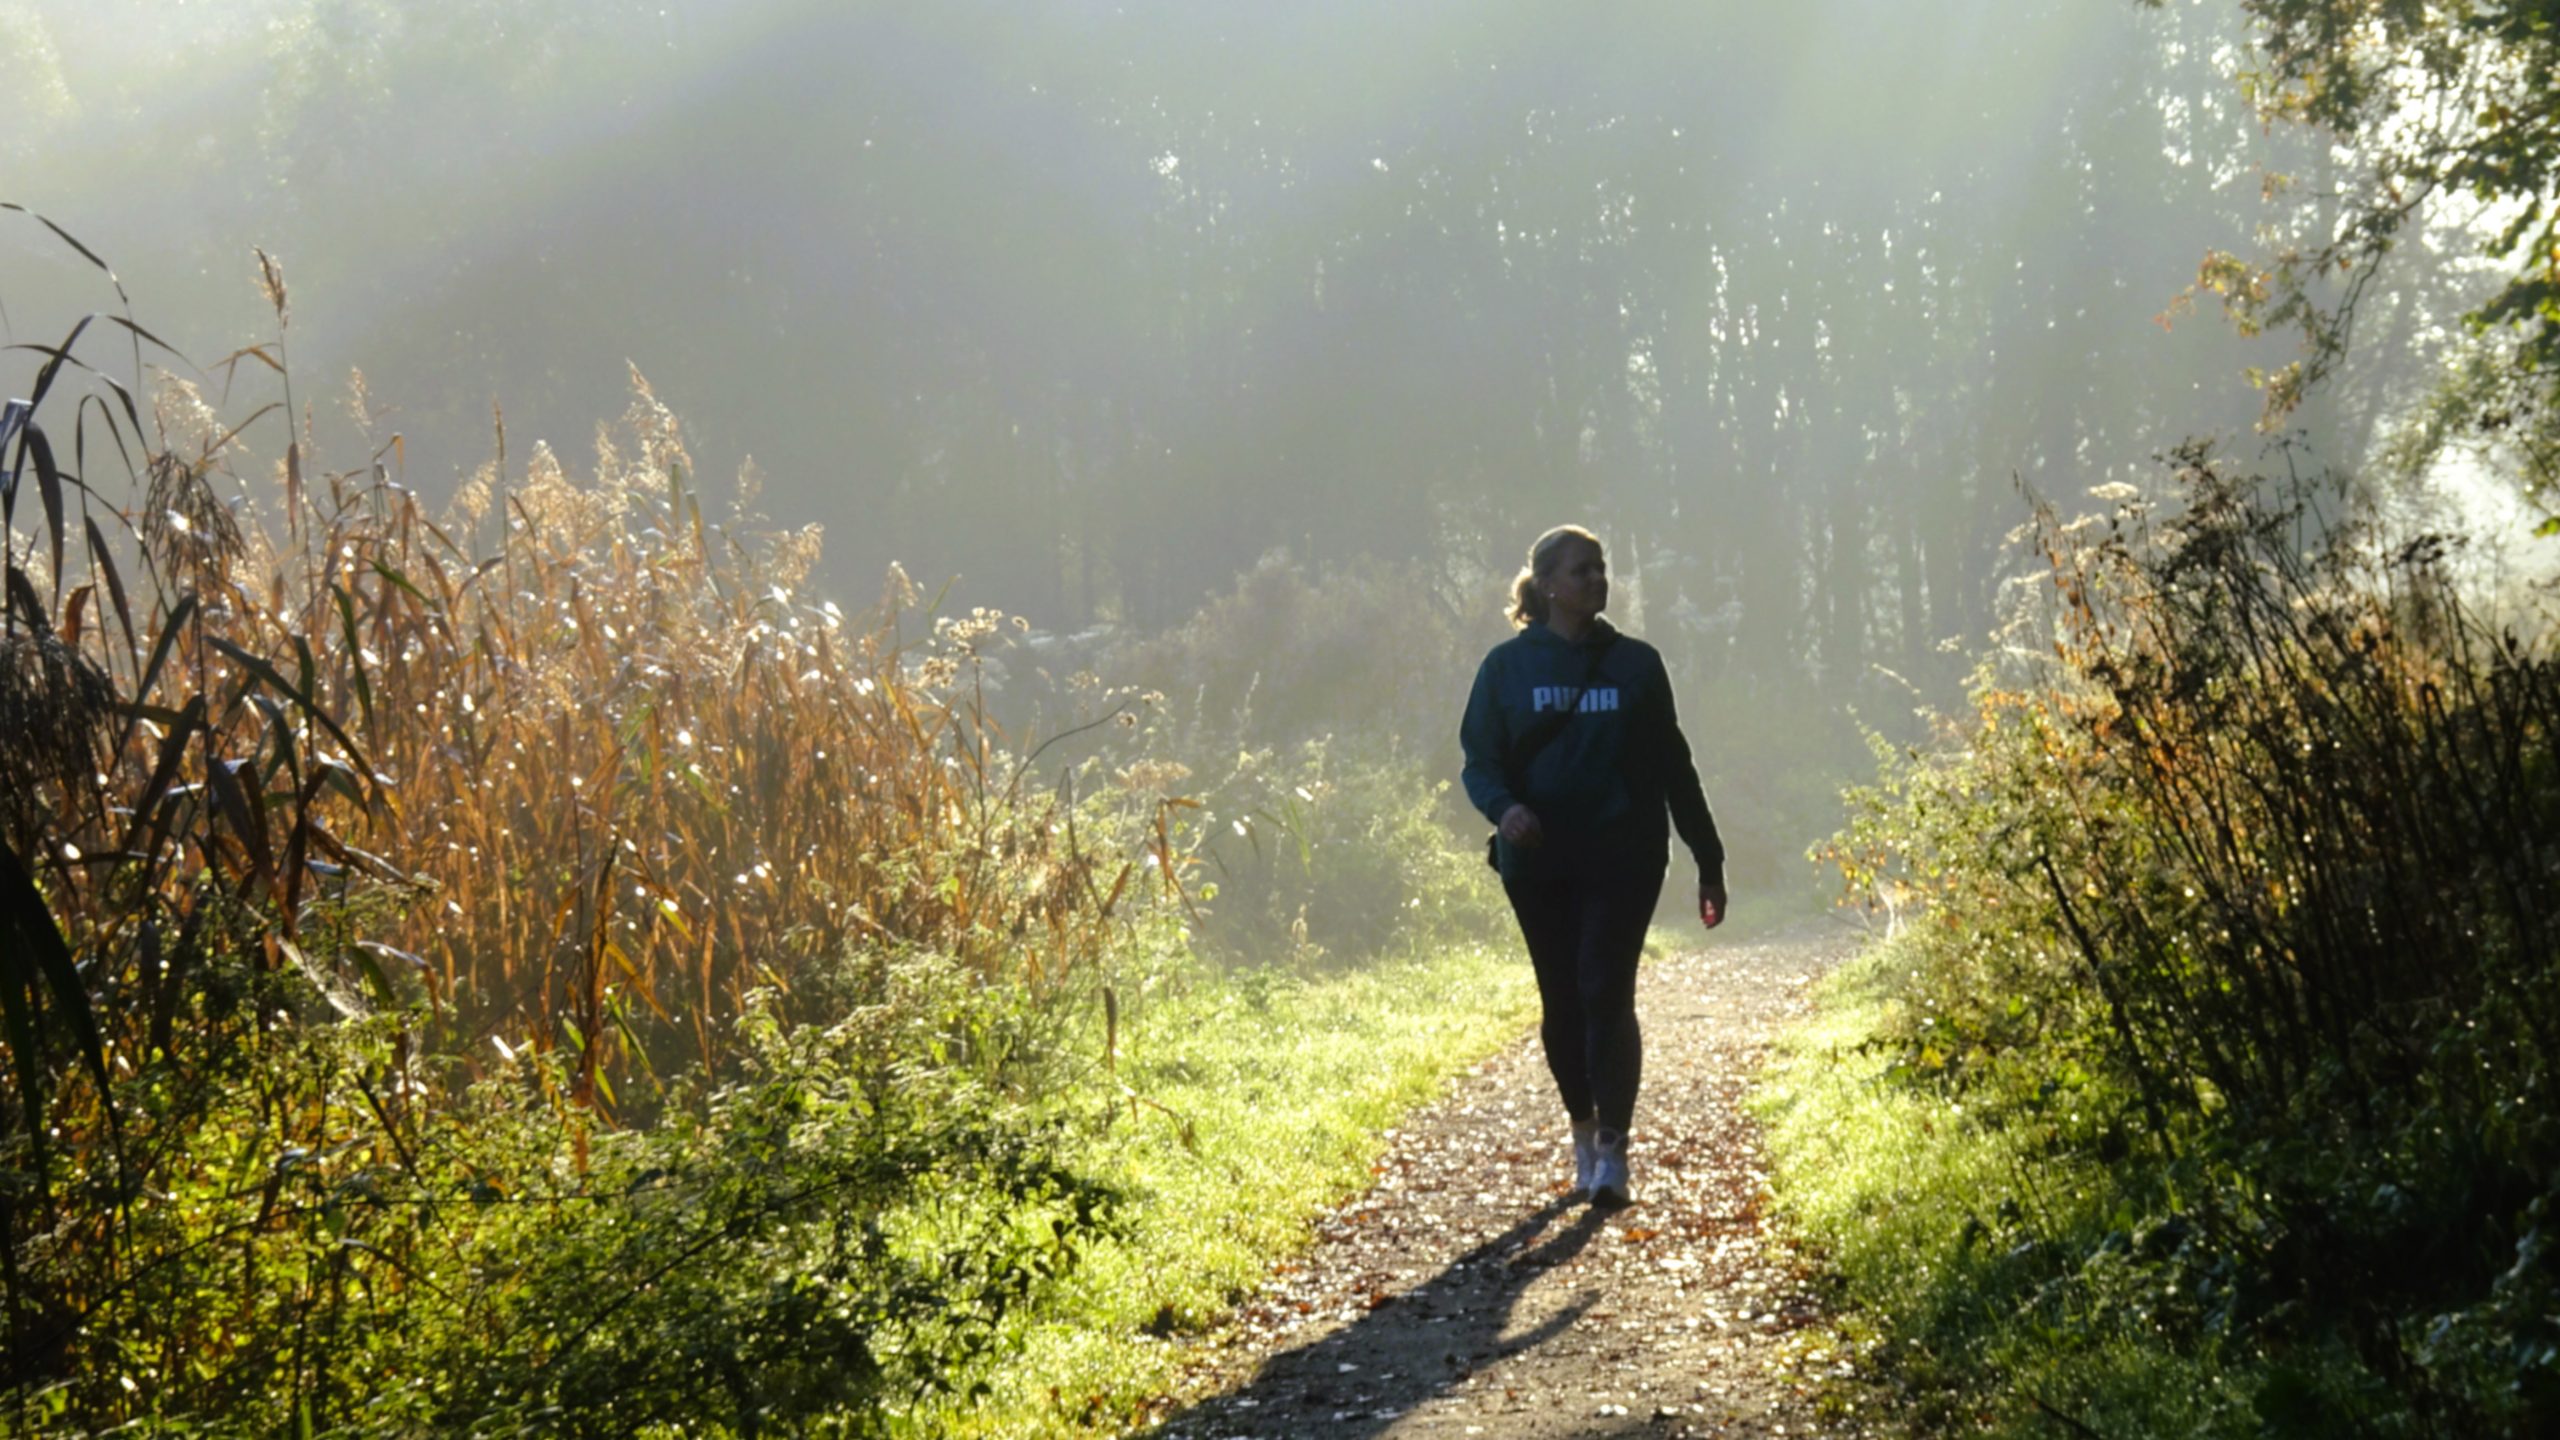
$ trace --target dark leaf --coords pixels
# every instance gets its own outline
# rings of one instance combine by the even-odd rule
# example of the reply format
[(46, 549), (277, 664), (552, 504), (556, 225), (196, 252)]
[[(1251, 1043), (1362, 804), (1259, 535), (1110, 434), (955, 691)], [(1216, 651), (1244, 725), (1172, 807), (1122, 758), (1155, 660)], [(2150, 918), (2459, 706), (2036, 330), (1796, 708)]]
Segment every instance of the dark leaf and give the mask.
[(10, 942), (0, 948), (0, 1002), (7, 1006), (6, 1023), (18, 1061), (34, 1140), (43, 1135), (41, 1065), (37, 1047), (46, 1039), (39, 1028), (38, 988), (50, 991), (55, 1012), (67, 1028), (79, 1056), (96, 1083), (111, 1126), (119, 1131), (104, 1055), (103, 1040), (70, 951), (32, 879), (13, 850), (0, 841), (0, 934)]
[(57, 598), (60, 592), (65, 533), (65, 515), (61, 477), (48, 442), (41, 428), (29, 422), (20, 434), (23, 453), (33, 461), (40, 499), (44, 507), (51, 548), (51, 571)]
[(50, 358), (40, 370), (28, 403), (31, 409), (39, 408), (55, 381), (62, 366), (67, 362), (74, 363), (72, 349), (95, 316), (82, 317), (59, 347), (49, 347), (31, 344), (9, 347), (26, 349), (45, 354)]
[[(158, 760), (149, 781), (132, 811), (133, 819), (122, 847), (126, 852), (134, 852), (146, 825), (174, 781), (189, 739), (202, 724), (205, 712), (205, 699), (201, 696), (191, 697), (185, 710), (174, 717), (167, 734), (163, 739)], [(142, 852), (147, 862), (152, 857), (150, 852)]]
[(138, 649), (128, 600), (118, 568), (114, 564), (103, 536), (93, 518), (84, 521), (93, 567), (104, 579), (125, 640), (128, 655)]
[(208, 782), (219, 808), (241, 840), (257, 877), (263, 882), (272, 882), (275, 872), (273, 854), (259, 804), (250, 794), (256, 778), (245, 761), (214, 759), (207, 768)]
[(334, 719), (321, 708), (306, 694), (291, 684), (267, 661), (219, 637), (208, 636), (208, 643), (240, 664), (256, 677), (297, 703), (336, 740), (359, 769), (369, 775), (374, 771), (361, 749)]

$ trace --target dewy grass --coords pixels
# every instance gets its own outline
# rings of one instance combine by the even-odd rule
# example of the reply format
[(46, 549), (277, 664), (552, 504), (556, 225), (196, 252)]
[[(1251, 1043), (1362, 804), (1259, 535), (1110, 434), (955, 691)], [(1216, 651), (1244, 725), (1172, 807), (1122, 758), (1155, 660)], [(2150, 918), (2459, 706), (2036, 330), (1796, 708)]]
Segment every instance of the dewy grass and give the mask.
[[(1853, 1309), (1898, 1341), (1885, 1352), (1885, 1378), (1903, 1380), (1920, 1401), (1915, 1430), (1960, 1424), (1967, 1433), (2024, 1437), (2057, 1434), (2057, 1416), (2107, 1435), (2255, 1434), (2245, 1385), (2208, 1355), (2180, 1354), (2132, 1326), (2091, 1327), (2088, 1313), (2063, 1314), (2103, 1278), (2057, 1258), (2102, 1253), (2125, 1218), (2109, 1208), (2114, 1189), (2092, 1160), (2069, 1161), (2043, 1150), (2030, 1130), (1978, 1124), (1959, 1103), (1887, 1076), (1894, 1053), (1862, 1043), (1889, 1028), (1895, 968), (1908, 960), (1888, 941), (1823, 981), (1815, 1014), (1783, 1035), (1753, 1106), (1767, 1129), (1780, 1212), (1834, 1273)], [(2030, 1207), (2043, 1243), (2027, 1248), (2005, 1238), (2020, 1207)]]
[(1441, 1091), (1451, 1076), (1523, 1032), (1535, 1006), (1528, 966), (1508, 946), (1454, 946), (1310, 979), (1250, 970), (1209, 977), (1136, 1007), (1124, 1019), (1117, 1076), (1088, 1092), (1111, 1096), (1116, 1113), (1092, 1138), (1084, 1169), (1125, 1193), (1124, 1236), (1094, 1246), (1053, 1307), (1023, 1328), (1016, 1357), (988, 1379), (992, 1394), (972, 1410), (915, 1417), (914, 1433), (1022, 1436), (1116, 1431), (1134, 1422), (1175, 1377), (1181, 1350), (1166, 1337), (1203, 1330), (1265, 1280), (1274, 1259), (1307, 1245), (1313, 1216), (1366, 1181), (1386, 1128)]

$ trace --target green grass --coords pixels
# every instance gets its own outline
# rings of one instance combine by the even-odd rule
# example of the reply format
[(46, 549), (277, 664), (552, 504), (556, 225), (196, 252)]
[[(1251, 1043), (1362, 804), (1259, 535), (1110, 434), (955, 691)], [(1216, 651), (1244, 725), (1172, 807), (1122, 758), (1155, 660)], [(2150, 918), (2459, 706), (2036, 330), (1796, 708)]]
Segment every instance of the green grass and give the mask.
[[(1093, 1248), (1053, 1304), (1021, 1330), (1015, 1359), (989, 1378), (994, 1394), (970, 1411), (913, 1416), (917, 1433), (1004, 1436), (1086, 1435), (1125, 1429), (1176, 1377), (1181, 1350), (1170, 1338), (1201, 1331), (1259, 1286), (1275, 1261), (1307, 1246), (1316, 1214), (1366, 1183), (1388, 1127), (1444, 1090), (1452, 1076), (1524, 1032), (1536, 1003), (1528, 967), (1509, 945), (1456, 946), (1312, 979), (1252, 970), (1205, 978), (1132, 1004), (1123, 1018), (1117, 1078), (1143, 1099), (1120, 1098), (1108, 1126), (1095, 1132), (1080, 1168), (1125, 1192), (1125, 1236)], [(1118, 1093), (1108, 1079), (1087, 1093)]]
[[(1532, 973), (1508, 933), (1493, 943), (1442, 947), (1354, 970), (1307, 977), (1254, 969), (1205, 978), (1133, 1005), (1124, 1020), (1118, 1079), (1143, 1098), (1133, 1107), (1124, 1096), (1082, 1168), (1128, 1193), (1127, 1237), (1094, 1248), (1055, 1304), (1021, 1332), (1017, 1359), (990, 1378), (995, 1394), (971, 1411), (915, 1417), (921, 1433), (999, 1436), (1087, 1435), (1126, 1428), (1177, 1378), (1182, 1338), (1206, 1329), (1262, 1284), (1275, 1261), (1305, 1249), (1317, 1214), (1367, 1184), (1386, 1129), (1445, 1090), (1453, 1076), (1524, 1033), (1537, 1012)], [(1654, 928), (1645, 947), (1651, 960), (1710, 942), (1693, 921)], [(1731, 941), (1781, 927), (1794, 910), (1730, 921), (1714, 938)]]
[(2047, 1437), (2067, 1432), (2043, 1407), (2108, 1436), (2193, 1436), (2258, 1433), (2249, 1404), (2255, 1384), (2206, 1348), (2172, 1347), (2132, 1318), (2141, 1312), (2116, 1287), (2139, 1283), (2137, 1268), (2110, 1263), (2131, 1220), (2112, 1178), (2093, 1161), (2055, 1152), (2047, 1133), (2029, 1126), (1990, 1127), (1928, 1086), (1888, 1077), (1891, 1054), (1859, 1048), (1893, 1019), (1896, 946), (1878, 945), (1822, 982), (1815, 1014), (1783, 1036), (1753, 1106), (1766, 1127), (1780, 1212), (1838, 1279), (1855, 1333), (1880, 1335), (1881, 1378), (1898, 1383), (1912, 1403), (1906, 1418), (1914, 1432)]

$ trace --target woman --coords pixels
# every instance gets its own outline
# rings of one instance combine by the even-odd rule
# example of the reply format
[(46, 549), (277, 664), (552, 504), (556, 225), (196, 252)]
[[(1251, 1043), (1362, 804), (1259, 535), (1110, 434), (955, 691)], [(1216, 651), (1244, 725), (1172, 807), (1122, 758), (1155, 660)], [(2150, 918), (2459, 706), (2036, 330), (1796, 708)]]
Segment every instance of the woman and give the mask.
[(1541, 995), (1543, 1051), (1571, 1124), (1578, 1191), (1600, 1205), (1624, 1205), (1632, 1198), (1626, 1141), (1642, 1068), (1634, 995), (1640, 950), (1666, 874), (1669, 832), (1673, 826), (1697, 863), (1700, 916), (1712, 928), (1724, 914), (1723, 849), (1675, 710), (1660, 653), (1600, 619), (1609, 595), (1605, 558), (1597, 537), (1577, 526), (1561, 526), (1539, 537), (1514, 585), (1510, 617), (1521, 633), (1491, 649), (1478, 671), (1461, 726), (1465, 787), (1472, 802), (1497, 826), (1492, 855), (1526, 940)]

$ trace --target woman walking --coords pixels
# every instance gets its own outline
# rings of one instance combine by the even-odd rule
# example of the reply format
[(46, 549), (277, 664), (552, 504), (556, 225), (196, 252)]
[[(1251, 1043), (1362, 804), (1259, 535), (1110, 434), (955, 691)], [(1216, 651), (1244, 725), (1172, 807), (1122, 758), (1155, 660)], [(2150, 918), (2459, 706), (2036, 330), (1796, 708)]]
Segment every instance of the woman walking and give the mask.
[(1527, 944), (1541, 997), (1543, 1051), (1571, 1124), (1578, 1191), (1599, 1205), (1624, 1205), (1632, 1198), (1627, 1140), (1641, 1073), (1641, 1042), (1634, 1001), (1638, 956), (1665, 877), (1672, 827), (1696, 861), (1701, 919), (1714, 927), (1726, 909), (1722, 846), (1677, 716), (1660, 653), (1601, 619), (1609, 595), (1605, 557), (1597, 537), (1578, 526), (1561, 526), (1539, 537), (1514, 585), (1510, 617), (1521, 633), (1491, 649), (1480, 667), (1461, 724), (1468, 798), (1497, 826), (1491, 852)]

